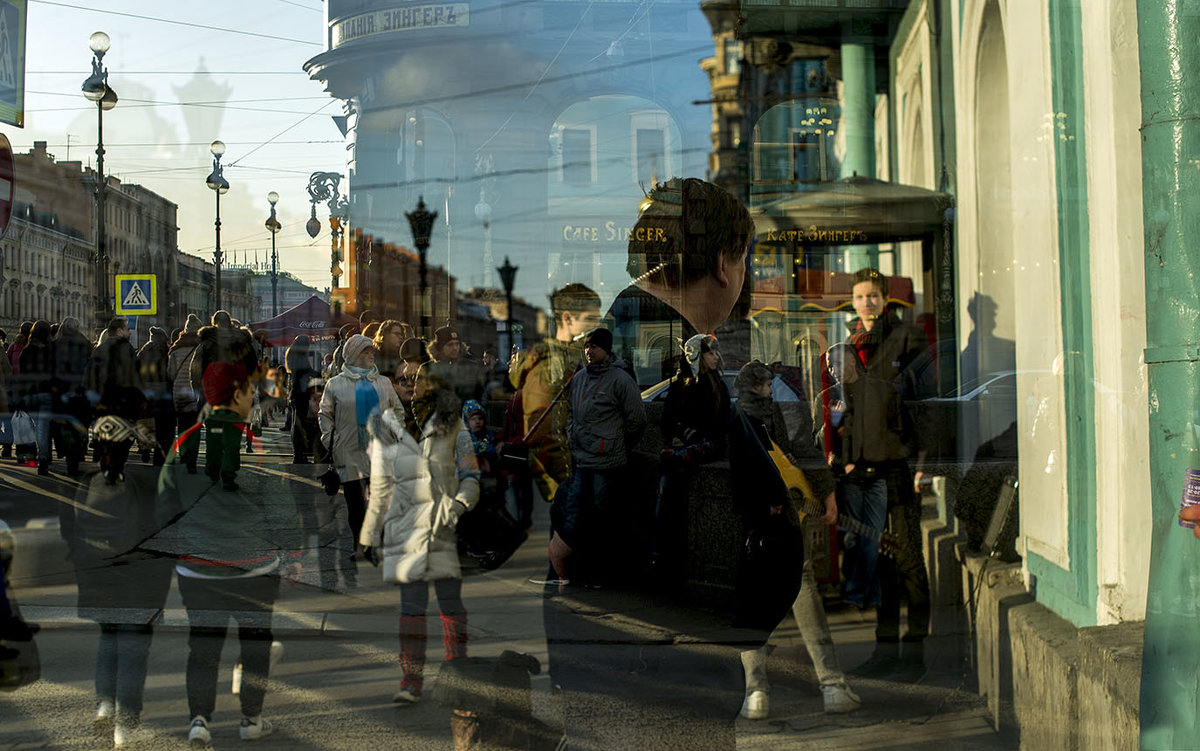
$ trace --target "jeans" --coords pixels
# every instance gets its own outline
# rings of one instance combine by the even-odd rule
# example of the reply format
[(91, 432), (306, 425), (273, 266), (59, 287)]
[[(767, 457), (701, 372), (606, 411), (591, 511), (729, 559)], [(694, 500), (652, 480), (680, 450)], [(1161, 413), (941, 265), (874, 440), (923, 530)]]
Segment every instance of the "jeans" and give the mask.
[(280, 583), (278, 576), (269, 575), (248, 578), (206, 579), (178, 576), (179, 587), (189, 620), (188, 656), (186, 674), (189, 717), (201, 716), (210, 721), (215, 708), (219, 661), (230, 617), (237, 621), (243, 673), (240, 699), (243, 716), (255, 717), (261, 714), (269, 673), (272, 636), (271, 622), (274, 603), (278, 595)]
[[(806, 559), (802, 571), (802, 587), (792, 607), (792, 612), (808, 652), (813, 662), (819, 686), (826, 686), (844, 684), (845, 676), (836, 653), (826, 615), (822, 598), (817, 586), (811, 561)], [(742, 651), (741, 656), (746, 676), (746, 692), (770, 690), (767, 676), (767, 659), (774, 646), (766, 643), (761, 649)]]
[(30, 411), (36, 422), (37, 442), (37, 458), (40, 463), (49, 464), (52, 459), (52, 450), (51, 437), (52, 429), (56, 416), (57, 408), (56, 400), (53, 394), (44, 392), (33, 394), (30, 398)]
[[(622, 498), (623, 483), (619, 482), (624, 468), (607, 470), (575, 467), (566, 484), (557, 491), (551, 510), (551, 528), (574, 550), (567, 562), (568, 577), (582, 582), (611, 584), (627, 576), (630, 569), (638, 564), (636, 544), (631, 544), (637, 531), (630, 529), (630, 518), (621, 512), (627, 499)], [(626, 554), (613, 556), (614, 541), (625, 541)]]
[(153, 634), (153, 626), (146, 624), (102, 624), (95, 662), (95, 687), (97, 699), (115, 702), (117, 720), (123, 724), (138, 721), (143, 708), (143, 698), (150, 646)]
[[(861, 608), (880, 605), (882, 598), (879, 578), (877, 572), (880, 545), (878, 537), (873, 538), (847, 533), (845, 537), (846, 550), (843, 559), (843, 565), (846, 582), (843, 591), (843, 601)], [(882, 477), (875, 476), (864, 478), (851, 476), (842, 483), (843, 497), (847, 512), (851, 517), (881, 533), (886, 526), (887, 504), (887, 485)]]

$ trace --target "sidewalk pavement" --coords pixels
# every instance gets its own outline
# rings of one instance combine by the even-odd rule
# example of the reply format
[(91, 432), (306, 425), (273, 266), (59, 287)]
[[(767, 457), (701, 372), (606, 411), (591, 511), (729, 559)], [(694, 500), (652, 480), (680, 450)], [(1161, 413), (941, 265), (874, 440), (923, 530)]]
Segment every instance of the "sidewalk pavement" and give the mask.
[[(319, 589), (316, 554), (310, 551), (304, 559), (306, 571), (302, 584), (286, 587), (275, 609), (274, 632), (287, 651), (273, 674), (266, 708), (280, 732), (255, 744), (261, 749), (294, 749), (451, 748), (447, 711), (428, 702), (399, 710), (389, 702), (399, 678), (396, 650), (398, 589), (382, 582), (377, 569), (359, 562), (357, 590), (343, 595)], [(743, 751), (866, 749), (926, 751), (929, 745), (972, 751), (997, 751), (1009, 747), (990, 729), (985, 701), (973, 692), (951, 638), (932, 640), (926, 659), (932, 670), (916, 684), (849, 679), (865, 706), (849, 715), (825, 715), (812, 664), (791, 619), (777, 635), (769, 666), (772, 685), (770, 718), (760, 721), (738, 720), (738, 749)], [(74, 584), (58, 583), (15, 590), (26, 618), (39, 624), (44, 679), (0, 699), (0, 749), (98, 747), (82, 740), (92, 709), (91, 669), (96, 637), (95, 623), (76, 616)], [(548, 507), (539, 503), (530, 540), (501, 570), (464, 579), (463, 597), (469, 612), (469, 645), (473, 656), (492, 656), (508, 648), (528, 653), (547, 663), (540, 589), (526, 578), (544, 572)], [(186, 654), (186, 614), (173, 586), (151, 655), (144, 720), (155, 736), (154, 748), (182, 748), (187, 705), (183, 693), (183, 664)], [(832, 613), (829, 621), (843, 666), (847, 671), (867, 660), (873, 646), (873, 622), (848, 613)], [(228, 694), (228, 672), (237, 649), (227, 645), (215, 736), (236, 737), (236, 705)], [(533, 680), (534, 715), (551, 726), (562, 727), (545, 670)], [(431, 618), (427, 683), (431, 688), (441, 661), (436, 618)], [(287, 458), (268, 435), (268, 451), (283, 472)]]

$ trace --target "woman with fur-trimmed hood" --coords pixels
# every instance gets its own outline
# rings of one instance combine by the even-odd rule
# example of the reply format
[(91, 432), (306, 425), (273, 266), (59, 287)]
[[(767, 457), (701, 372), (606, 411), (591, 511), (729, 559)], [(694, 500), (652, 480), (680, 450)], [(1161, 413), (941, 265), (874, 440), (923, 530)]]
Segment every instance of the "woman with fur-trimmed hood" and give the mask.
[(371, 448), (370, 505), (359, 537), (366, 557), (376, 564), (383, 563), (383, 579), (401, 586), (400, 638), (403, 678), (393, 700), (404, 705), (420, 701), (423, 684), (429, 583), (433, 584), (438, 599), (447, 660), (466, 657), (466, 611), (461, 598), (461, 578), (456, 531), (458, 519), (478, 502), (480, 476), (472, 442), (459, 416), (460, 402), (452, 387), (438, 375), (419, 379), (411, 413), (389, 408), (373, 426)]

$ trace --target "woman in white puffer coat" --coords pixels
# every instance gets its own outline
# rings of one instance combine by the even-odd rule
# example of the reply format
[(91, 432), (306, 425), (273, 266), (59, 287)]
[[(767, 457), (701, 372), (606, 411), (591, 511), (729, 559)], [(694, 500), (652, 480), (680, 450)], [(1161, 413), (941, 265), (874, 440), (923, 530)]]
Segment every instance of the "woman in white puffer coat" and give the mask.
[(435, 375), (418, 381), (411, 419), (401, 410), (389, 409), (372, 425), (370, 488), (370, 502), (360, 537), (366, 557), (376, 564), (382, 560), (383, 579), (401, 587), (401, 610), (399, 628), (402, 680), (393, 700), (404, 705), (419, 702), (422, 692), (426, 645), (426, 613), (430, 582), (434, 587), (440, 609), (446, 660), (464, 658), (467, 650), (466, 610), (461, 597), (461, 571), (458, 557), (456, 527), (458, 519), (478, 501), (480, 475), (471, 441), (459, 418), (460, 403), (451, 386)]

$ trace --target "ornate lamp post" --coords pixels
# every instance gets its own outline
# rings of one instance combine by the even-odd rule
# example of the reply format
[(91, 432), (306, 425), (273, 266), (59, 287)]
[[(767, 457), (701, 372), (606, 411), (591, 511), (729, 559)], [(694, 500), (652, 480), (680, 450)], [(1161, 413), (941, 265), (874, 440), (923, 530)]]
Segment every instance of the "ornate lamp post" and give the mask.
[(206, 179), (207, 186), (214, 191), (216, 198), (215, 223), (214, 278), (214, 303), (215, 307), (214, 311), (222, 309), (222, 280), (221, 273), (223, 257), (220, 242), (220, 196), (229, 191), (229, 184), (223, 176), (223, 171), (219, 158), (226, 152), (225, 144), (219, 140), (214, 140), (210, 147), (210, 151), (213, 155), (213, 170)]
[(282, 226), (276, 216), (276, 206), (279, 196), (277, 192), (272, 191), (267, 194), (267, 199), (270, 205), (270, 215), (264, 224), (271, 234), (271, 274), (272, 296), (272, 316), (278, 316), (279, 312), (277, 291), (278, 275), (278, 259), (276, 247), (276, 235)]
[(508, 336), (508, 349), (506, 354), (510, 355), (515, 342), (513, 327), (513, 290), (515, 283), (515, 278), (519, 267), (512, 266), (509, 259), (506, 255), (504, 264), (496, 269), (500, 276), (506, 298), (506, 329)]
[(112, 309), (109, 303), (109, 289), (108, 259), (105, 230), (105, 199), (106, 181), (104, 169), (103, 124), (103, 113), (114, 108), (118, 100), (117, 96), (107, 83), (108, 70), (103, 66), (103, 58), (110, 47), (110, 38), (103, 31), (97, 31), (89, 37), (89, 48), (93, 51), (92, 73), (83, 83), (82, 90), (85, 97), (97, 104), (98, 119), (96, 203), (97, 228), (96, 233), (97, 267), (97, 311), (100, 324), (106, 323), (112, 316)]
[(340, 277), (343, 272), (340, 263), (342, 259), (342, 242), (344, 231), (342, 224), (348, 215), (348, 202), (339, 193), (341, 174), (334, 172), (315, 172), (310, 175), (308, 189), (312, 210), (310, 218), (306, 224), (306, 231), (314, 240), (320, 232), (321, 225), (316, 215), (316, 203), (326, 201), (330, 214), (331, 238), (331, 266), (332, 288), (338, 289)]
[(421, 331), (427, 336), (431, 336), (429, 325), (430, 306), (429, 301), (427, 275), (427, 253), (430, 242), (430, 236), (433, 225), (438, 215), (437, 212), (429, 212), (424, 203), (421, 195), (415, 211), (406, 213), (419, 255), (419, 283), (420, 317)]
[(479, 201), (474, 208), (475, 216), (482, 222), (484, 230), (484, 249), (483, 260), (484, 270), (483, 287), (492, 287), (492, 270), (494, 262), (492, 248), (492, 232), (490, 228), (490, 220), (492, 216), (492, 207), (484, 200), (483, 190), (481, 186)]

